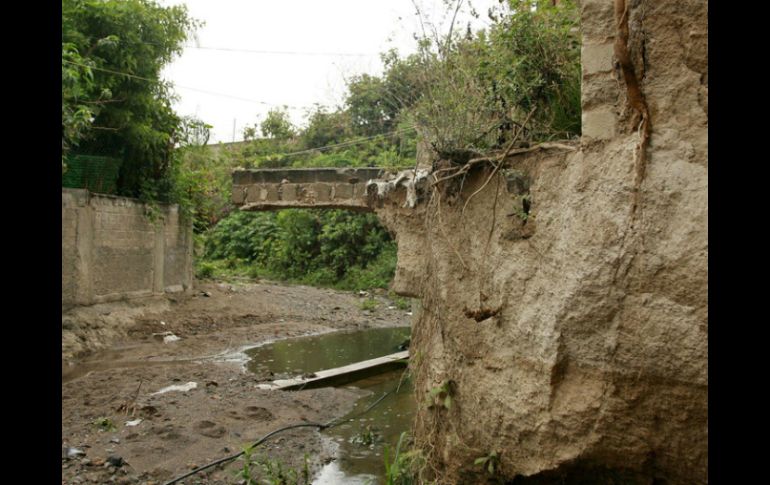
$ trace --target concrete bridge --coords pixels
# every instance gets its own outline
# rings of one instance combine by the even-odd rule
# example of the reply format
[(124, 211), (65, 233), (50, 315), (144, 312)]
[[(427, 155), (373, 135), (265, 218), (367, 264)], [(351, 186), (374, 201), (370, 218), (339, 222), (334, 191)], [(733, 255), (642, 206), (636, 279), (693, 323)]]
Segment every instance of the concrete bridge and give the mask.
[(367, 185), (371, 180), (379, 179), (386, 174), (382, 168), (297, 168), (295, 169), (276, 169), (238, 170), (233, 173), (233, 183), (232, 202), (243, 210), (273, 210), (287, 208), (338, 208), (366, 212), (374, 211), (367, 193)]

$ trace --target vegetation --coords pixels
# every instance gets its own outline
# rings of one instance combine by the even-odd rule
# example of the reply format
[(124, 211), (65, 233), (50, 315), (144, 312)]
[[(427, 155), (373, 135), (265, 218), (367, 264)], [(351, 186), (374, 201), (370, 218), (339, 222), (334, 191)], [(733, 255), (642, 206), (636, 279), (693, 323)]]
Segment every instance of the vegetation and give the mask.
[(395, 243), (373, 216), (331, 211), (292, 210), (269, 214), (233, 212), (230, 200), (233, 168), (368, 166), (403, 168), (414, 166), (418, 135), (439, 156), (462, 164), (474, 154), (505, 147), (516, 130), (528, 142), (577, 136), (580, 129), (580, 54), (575, 1), (507, 0), (487, 13), (491, 26), (475, 33), (452, 27), (446, 36), (422, 34), (415, 54), (401, 57), (395, 50), (382, 54), (383, 72), (380, 76), (364, 74), (349, 78), (344, 104), (334, 109), (316, 106), (307, 112), (305, 126), (294, 126), (285, 108), (276, 108), (243, 131), (245, 142), (237, 147), (207, 147), (210, 127), (200, 120), (178, 117), (171, 109), (171, 87), (159, 80), (160, 71), (178, 52), (200, 24), (189, 17), (184, 6), (161, 7), (152, 0), (63, 0), (62, 37), (62, 152), (116, 157), (122, 160), (117, 193), (152, 201), (180, 203), (183, 214), (192, 217), (195, 233), (202, 239), (196, 271), (201, 278), (229, 276), (260, 277), (348, 289), (387, 288), (395, 268)]
[(402, 432), (399, 439), (391, 462), (390, 454), (391, 450), (386, 446), (384, 451), (385, 473), (385, 481), (386, 485), (412, 485), (424, 482), (419, 479), (421, 468), (425, 465), (423, 456), (419, 450), (404, 450), (408, 436), (406, 432)]
[(189, 17), (185, 6), (162, 7), (151, 0), (62, 0), (62, 144), (63, 156), (74, 150), (82, 154), (108, 156), (122, 160), (118, 181), (118, 194), (154, 200), (169, 201), (176, 200), (176, 191), (173, 149), (179, 140), (181, 120), (172, 109), (173, 94), (169, 85), (159, 79), (161, 71), (182, 49), (184, 42), (200, 24)]
[(485, 472), (491, 474), (489, 475), (494, 475), (497, 469), (499, 469), (499, 464), (500, 462), (498, 454), (496, 451), (491, 451), (488, 455), (478, 458), (474, 461), (474, 465), (478, 466), (480, 465)]
[[(271, 460), (265, 457), (259, 458), (254, 458), (254, 449), (251, 447), (246, 447), (243, 454), (239, 459), (242, 463), (241, 467), (237, 472), (237, 478), (241, 479), (240, 483), (247, 485), (308, 485), (310, 482), (310, 477), (307, 454), (305, 455), (303, 469), (299, 471), (290, 468), (286, 468), (284, 464), (277, 460)], [(261, 478), (254, 478), (257, 474)]]
[(548, 0), (509, 0), (488, 14), (492, 26), (476, 33), (455, 31), (444, 39), (436, 35), (420, 37), (418, 52), (402, 58), (395, 50), (382, 55), (384, 70), (382, 76), (361, 75), (350, 78), (345, 103), (334, 111), (318, 106), (308, 112), (306, 127), (293, 126), (285, 109), (272, 109), (264, 120), (244, 129), (245, 144), (234, 150), (218, 150), (215, 156), (197, 147), (186, 151), (185, 159), (195, 190), (196, 231), (202, 232), (220, 221), (208, 234), (203, 257), (217, 265), (200, 267), (203, 275), (250, 275), (347, 289), (386, 288), (395, 270), (395, 245), (373, 217), (335, 211), (321, 212), (294, 210), (271, 214), (231, 214), (226, 196), (230, 191), (229, 170), (236, 166), (250, 168), (352, 166), (410, 167), (415, 163), (418, 132), (438, 156), (462, 163), (471, 155), (507, 146), (515, 130), (528, 142), (580, 135), (580, 54), (576, 3), (566, 0), (555, 6)]
[(116, 430), (115, 424), (110, 418), (106, 417), (100, 417), (96, 419), (92, 422), (95, 427), (102, 431), (109, 431), (111, 432)]

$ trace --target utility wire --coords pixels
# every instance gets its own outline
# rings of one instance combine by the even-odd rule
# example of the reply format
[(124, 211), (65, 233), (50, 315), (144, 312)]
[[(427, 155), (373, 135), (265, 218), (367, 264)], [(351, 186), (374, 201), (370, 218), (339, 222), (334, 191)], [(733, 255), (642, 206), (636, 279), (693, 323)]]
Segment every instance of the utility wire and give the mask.
[[(304, 107), (279, 104), (235, 96), (223, 93), (214, 92), (192, 87), (181, 85), (171, 82), (173, 86), (180, 88), (200, 92), (207, 94), (218, 96), (270, 106), (284, 107), (296, 109), (302, 109)], [(130, 78), (157, 84), (163, 84), (165, 81), (143, 77), (132, 74), (88, 65), (74, 62), (62, 59), (62, 62), (95, 70), (123, 76)]]
[(413, 126), (390, 132), (357, 139), (345, 142), (308, 149), (300, 151), (283, 154), (279, 155), (286, 156), (290, 156), (315, 152), (316, 151), (322, 151), (328, 149), (356, 145), (375, 138), (399, 134), (409, 132), (415, 130), (416, 126)]
[(273, 51), (261, 50), (243, 49), (220, 47), (197, 46), (185, 45), (184, 48), (219, 51), (248, 53), (274, 55), (323, 56), (334, 56), (357, 57), (368, 57), (377, 56), (380, 54), (368, 53), (353, 53), (331, 52), (318, 52), (296, 51)]
[[(386, 133), (380, 134), (330, 145), (283, 154), (283, 156), (292, 156), (330, 149), (356, 145), (375, 138), (400, 134), (416, 130), (415, 125), (405, 128)], [(133, 79), (141, 80), (157, 84), (163, 84), (164, 81), (157, 80), (131, 74), (74, 62), (62, 59), (62, 61), (69, 64), (123, 76)], [(298, 109), (302, 109), (302, 107), (274, 104), (256, 100), (234, 96), (222, 93), (218, 93), (171, 83), (176, 87), (197, 91), (213, 95), (257, 103), (270, 106), (277, 106)]]
[[(336, 52), (316, 51), (278, 51), (254, 49), (233, 48), (225, 47), (202, 46), (198, 45), (184, 45), (180, 47), (194, 49), (249, 53), (275, 55), (290, 55), (325, 56), (367, 57), (379, 56), (379, 53)], [(144, 41), (129, 42), (128, 43), (161, 46), (165, 44)]]

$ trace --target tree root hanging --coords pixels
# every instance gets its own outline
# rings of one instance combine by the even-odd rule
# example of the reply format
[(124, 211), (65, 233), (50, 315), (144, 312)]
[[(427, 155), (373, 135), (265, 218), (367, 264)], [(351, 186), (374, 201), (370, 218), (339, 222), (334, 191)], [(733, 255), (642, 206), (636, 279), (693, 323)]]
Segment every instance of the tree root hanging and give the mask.
[(626, 87), (628, 103), (638, 114), (642, 118), (639, 127), (640, 139), (636, 154), (635, 167), (634, 193), (631, 211), (635, 215), (638, 205), (641, 184), (645, 176), (646, 162), (646, 151), (651, 132), (650, 118), (648, 108), (631, 60), (628, 46), (629, 36), (629, 7), (626, 0), (615, 0), (614, 6), (617, 34), (614, 45), (614, 53), (618, 62)]

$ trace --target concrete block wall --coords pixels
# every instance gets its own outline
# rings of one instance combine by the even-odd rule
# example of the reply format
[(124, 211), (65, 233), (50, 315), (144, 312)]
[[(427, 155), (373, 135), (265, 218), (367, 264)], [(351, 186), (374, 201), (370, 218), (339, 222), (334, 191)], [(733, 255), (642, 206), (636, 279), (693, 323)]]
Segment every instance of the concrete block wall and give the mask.
[(580, 5), (582, 10), (581, 15), (583, 22), (583, 39), (581, 55), (582, 73), (582, 134), (585, 141), (598, 140), (610, 140), (616, 136), (618, 120), (618, 81), (614, 69), (614, 46), (615, 26), (613, 2), (605, 0), (581, 0)]
[(135, 199), (90, 193), (86, 190), (62, 188), (62, 302), (63, 306), (84, 305), (171, 292), (185, 291), (192, 288), (192, 225), (180, 221), (178, 206), (161, 206), (162, 219), (153, 224), (145, 215), (146, 206)]

